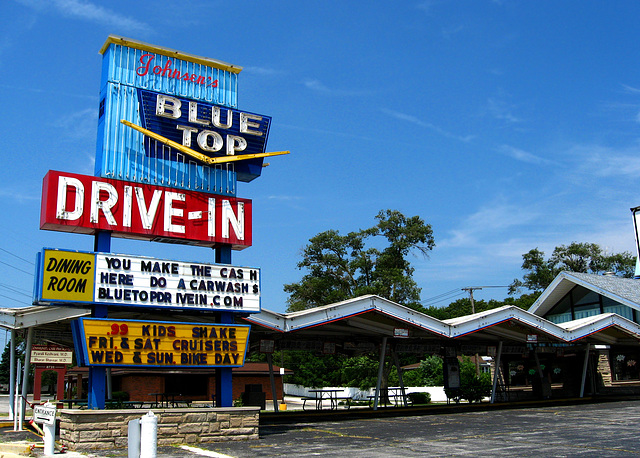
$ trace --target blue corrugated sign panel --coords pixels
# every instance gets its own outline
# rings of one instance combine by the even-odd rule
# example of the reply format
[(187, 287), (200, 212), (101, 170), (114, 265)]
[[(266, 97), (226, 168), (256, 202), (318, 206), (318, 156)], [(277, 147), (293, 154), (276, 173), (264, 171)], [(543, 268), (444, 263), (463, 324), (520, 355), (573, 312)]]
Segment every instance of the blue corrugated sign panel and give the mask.
[[(237, 180), (250, 181), (261, 174), (263, 158), (208, 165), (162, 142), (120, 123), (122, 119), (211, 157), (264, 152), (271, 118), (237, 111), (237, 91), (239, 67), (212, 59), (194, 56), (110, 35), (102, 50), (103, 60), (96, 162), (96, 175), (102, 177), (235, 196)], [(167, 105), (167, 109), (158, 115), (158, 94)], [(211, 117), (214, 110), (220, 114), (220, 128), (216, 128)], [(182, 104), (182, 116), (171, 110), (175, 103)], [(240, 131), (240, 115), (244, 115), (244, 133)], [(206, 125), (203, 116), (208, 116), (210, 126)], [(228, 113), (234, 122), (229, 127)], [(235, 148), (230, 149), (225, 145), (230, 142)], [(190, 114), (191, 105), (196, 112)], [(154, 129), (164, 126), (159, 132)]]

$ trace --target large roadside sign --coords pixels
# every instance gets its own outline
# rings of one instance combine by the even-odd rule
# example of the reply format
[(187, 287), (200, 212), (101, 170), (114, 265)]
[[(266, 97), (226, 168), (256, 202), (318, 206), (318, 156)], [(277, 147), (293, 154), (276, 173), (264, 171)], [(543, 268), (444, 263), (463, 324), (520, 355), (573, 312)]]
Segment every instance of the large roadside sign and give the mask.
[(108, 231), (116, 237), (214, 247), (221, 245), (229, 245), (237, 251), (252, 245), (252, 200), (128, 182), (49, 170), (43, 182), (40, 229), (93, 235), (99, 231)]
[(184, 367), (239, 367), (243, 365), (246, 354), (250, 325), (214, 325), (203, 323), (192, 323), (82, 318), (72, 323), (76, 348), (80, 350), (77, 356), (82, 365), (97, 366), (123, 366), (175, 368)]
[[(101, 50), (103, 61), (98, 128), (98, 145), (96, 159), (96, 175), (104, 177), (232, 196), (236, 196), (236, 181), (250, 182), (262, 174), (263, 158), (249, 158), (249, 154), (264, 153), (271, 121), (270, 117), (238, 109), (238, 76), (243, 67), (215, 60), (112, 35), (107, 40)], [(246, 160), (218, 165), (207, 165), (164, 145), (137, 130), (132, 130), (131, 125), (143, 128), (195, 150), (211, 158), (241, 155), (247, 155)]]
[(250, 313), (260, 313), (260, 268), (166, 260), (140, 256), (70, 251), (44, 248), (38, 257), (35, 303), (43, 305), (50, 304), (77, 304), (94, 303), (138, 307), (148, 307), (179, 310), (226, 311)]

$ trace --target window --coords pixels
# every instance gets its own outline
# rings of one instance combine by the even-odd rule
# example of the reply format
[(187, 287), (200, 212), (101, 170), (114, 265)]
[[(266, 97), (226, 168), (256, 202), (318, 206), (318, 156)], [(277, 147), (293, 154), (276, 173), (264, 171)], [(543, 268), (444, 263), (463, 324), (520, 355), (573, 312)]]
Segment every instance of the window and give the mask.
[(165, 376), (165, 389), (166, 393), (172, 393), (179, 394), (183, 396), (207, 396), (208, 380), (208, 375), (194, 374), (170, 374)]

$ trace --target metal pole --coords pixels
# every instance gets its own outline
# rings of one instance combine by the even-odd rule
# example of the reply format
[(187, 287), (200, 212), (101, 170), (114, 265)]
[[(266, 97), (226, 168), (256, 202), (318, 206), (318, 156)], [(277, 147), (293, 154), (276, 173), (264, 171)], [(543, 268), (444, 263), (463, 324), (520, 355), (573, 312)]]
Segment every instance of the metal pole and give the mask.
[(394, 348), (393, 350), (392, 348), (392, 355), (396, 368), (398, 375), (402, 398), (404, 407), (408, 407), (407, 399), (405, 389), (404, 383), (403, 381), (402, 370), (399, 363), (399, 359), (397, 353)]
[(494, 375), (492, 391), (490, 403), (493, 404), (495, 401), (497, 387), (498, 377), (498, 372), (500, 369), (501, 359), (501, 355), (503, 342), (499, 340), (495, 364)]
[[(233, 407), (233, 385), (232, 368), (228, 367), (218, 367), (215, 372), (216, 388), (216, 407)], [(215, 248), (214, 255), (215, 262), (219, 264), (231, 264), (232, 260), (232, 251), (230, 245), (222, 245)], [(219, 313), (219, 323), (231, 325), (235, 323), (235, 313), (224, 311)]]
[[(481, 290), (483, 288), (479, 287), (469, 287), (467, 288), (463, 288), (464, 291), (468, 291), (470, 295), (470, 301), (472, 310), (472, 314), (475, 314), (475, 304), (473, 295), (473, 291), (477, 289), (477, 290)], [(475, 357), (476, 377), (479, 377), (480, 372), (479, 363), (479, 354), (477, 353), (476, 352)]]
[(636, 279), (640, 278), (640, 240), (638, 226), (638, 220), (640, 211), (640, 207), (635, 207), (630, 209), (632, 213), (633, 217), (634, 228), (636, 244), (637, 251), (636, 252), (637, 257), (636, 260), (636, 264), (635, 268), (634, 277)]
[(29, 327), (28, 329), (26, 346), (25, 349), (25, 361), (23, 370), (22, 385), (22, 401), (20, 413), (20, 420), (19, 425), (21, 431), (22, 429), (22, 423), (25, 416), (26, 404), (27, 397), (28, 391), (28, 378), (30, 367), (30, 362), (31, 350), (33, 341), (34, 327)]
[(10, 333), (10, 368), (9, 397), (10, 401), (9, 412), (9, 419), (13, 421), (15, 414), (15, 407), (16, 385), (16, 332), (13, 328)]
[(106, 391), (107, 399), (113, 399), (112, 394), (113, 396), (112, 388), (111, 367), (107, 367), (105, 372), (106, 378)]
[(580, 394), (580, 398), (584, 397), (584, 393), (586, 381), (587, 368), (589, 355), (590, 347), (590, 343), (587, 343), (585, 351), (585, 356), (584, 360), (582, 376)]
[(373, 410), (377, 410), (378, 406), (379, 398), (381, 383), (383, 372), (387, 340), (387, 336), (384, 336), (382, 340), (382, 345), (380, 351), (380, 357), (378, 374), (375, 393)]
[(19, 359), (17, 362), (17, 368), (15, 386), (15, 392), (14, 390), (15, 395), (13, 400), (15, 416), (14, 414), (14, 431), (20, 431), (19, 427), (20, 407), (20, 398), (18, 394), (20, 385), (21, 367), (21, 362)]
[(272, 356), (270, 352), (266, 354), (269, 370), (269, 374), (272, 393), (273, 404), (275, 413), (278, 413), (279, 409), (278, 410), (277, 392), (275, 384), (275, 380), (273, 372)]

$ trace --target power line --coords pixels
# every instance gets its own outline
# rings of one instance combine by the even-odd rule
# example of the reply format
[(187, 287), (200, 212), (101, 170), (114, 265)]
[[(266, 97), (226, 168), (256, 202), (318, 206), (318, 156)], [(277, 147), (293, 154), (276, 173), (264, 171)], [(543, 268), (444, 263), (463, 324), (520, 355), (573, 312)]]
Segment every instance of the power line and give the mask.
[(459, 290), (457, 288), (444, 293), (443, 293), (421, 301), (423, 303), (429, 302), (433, 300), (441, 298), (441, 297), (449, 295), (455, 292), (458, 292)]
[(21, 290), (12, 286), (2, 283), (0, 283), (0, 287), (2, 287), (16, 294), (19, 294), (30, 298), (32, 295), (25, 290)]
[(34, 275), (33, 272), (28, 272), (6, 262), (0, 261), (0, 264), (2, 264), (12, 268), (16, 270), (32, 276)]
[(460, 292), (460, 290), (456, 289), (428, 299), (420, 302), (426, 307), (433, 306), (436, 304), (447, 301), (450, 301), (455, 298), (463, 295), (464, 293)]
[(0, 247), (0, 251), (2, 251), (10, 255), (27, 263), (33, 266), (35, 266), (34, 262), (23, 258), (5, 249), (1, 248)]
[(21, 300), (15, 299), (8, 296), (6, 296), (2, 294), (0, 294), (0, 297), (4, 297), (5, 298), (22, 304), (29, 305), (29, 306), (33, 304), (32, 303), (23, 301)]

